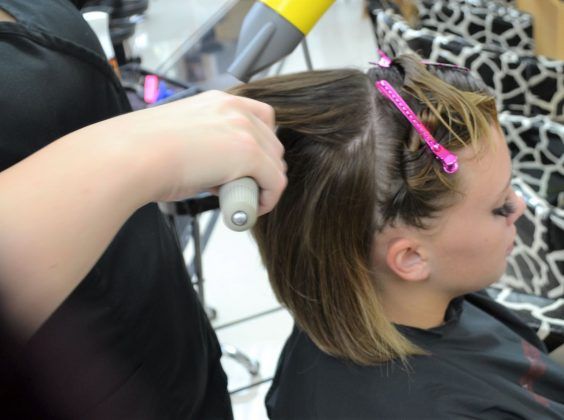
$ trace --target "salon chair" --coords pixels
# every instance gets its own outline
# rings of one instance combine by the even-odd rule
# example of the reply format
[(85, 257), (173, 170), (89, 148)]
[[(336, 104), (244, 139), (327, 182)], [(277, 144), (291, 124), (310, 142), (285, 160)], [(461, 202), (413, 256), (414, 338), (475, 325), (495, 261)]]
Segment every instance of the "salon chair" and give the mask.
[(539, 115), (534, 117), (530, 117), (506, 112), (501, 112), (498, 119), (505, 135), (511, 154), (514, 174), (530, 187), (543, 199), (553, 206), (564, 209), (564, 125), (553, 121), (546, 116)]
[(516, 7), (516, 1), (514, 0), (495, 0), (494, 2), (504, 6), (511, 7)]
[[(504, 276), (500, 280), (499, 285), (508, 287), (521, 292), (552, 299), (564, 299), (564, 209), (553, 206), (541, 197), (519, 177), (513, 177), (512, 185), (517, 194), (523, 198), (526, 204), (526, 209), (523, 215), (516, 223), (517, 234), (514, 249), (508, 259), (508, 267)], [(564, 313), (561, 321), (564, 327)]]
[(531, 16), (514, 8), (503, 6), (495, 2), (480, 0), (462, 0), (456, 1), (448, 0), (417, 0), (416, 3), (419, 16), (418, 28), (425, 28), (440, 33), (448, 33), (474, 40), (482, 44), (495, 46), (505, 49), (514, 49), (533, 52), (535, 47), (533, 35), (533, 20)]
[(521, 178), (515, 177), (512, 181), (513, 188), (526, 201), (526, 211), (516, 224), (517, 234), (514, 250), (508, 259), (508, 265), (505, 275), (495, 284), (487, 290), (493, 298), (516, 312), (537, 334), (545, 343), (549, 352), (564, 347), (564, 210), (551, 205), (535, 193)]
[(498, 302), (510, 309), (530, 327), (535, 331), (537, 335), (544, 343), (549, 353), (553, 354), (562, 352), (564, 348), (564, 298), (556, 299), (551, 299), (520, 292), (510, 287), (505, 287), (502, 285), (495, 285), (486, 290), (489, 295)]
[(401, 9), (400, 0), (371, 0), (366, 3), (369, 11), (389, 9), (400, 16), (406, 11), (410, 16), (404, 16), (415, 29), (426, 28), (439, 33), (449, 33), (475, 40), (483, 44), (495, 45), (505, 48), (516, 48), (528, 51), (534, 51), (533, 21), (531, 16), (501, 1), (485, 0), (413, 0), (413, 7)]
[[(500, 280), (500, 285), (509, 287), (513, 290), (546, 298), (561, 299), (564, 295), (564, 125), (555, 122), (544, 116), (529, 117), (503, 112), (499, 116), (499, 122), (505, 134), (511, 155), (514, 175), (513, 187), (524, 199), (527, 205), (526, 211), (516, 224), (518, 234), (514, 251), (509, 258), (507, 274)], [(564, 313), (561, 318), (564, 327)]]
[(407, 52), (415, 51), (424, 58), (439, 62), (454, 64), (468, 68), (494, 90), (500, 112), (505, 110), (527, 116), (546, 115), (556, 122), (564, 122), (564, 61), (554, 60), (518, 50), (506, 50), (493, 45), (485, 45), (473, 40), (450, 34), (442, 34), (424, 28), (414, 29), (405, 22), (402, 17), (391, 10), (375, 9), (371, 12), (373, 17), (377, 44), (386, 53), (392, 56)]

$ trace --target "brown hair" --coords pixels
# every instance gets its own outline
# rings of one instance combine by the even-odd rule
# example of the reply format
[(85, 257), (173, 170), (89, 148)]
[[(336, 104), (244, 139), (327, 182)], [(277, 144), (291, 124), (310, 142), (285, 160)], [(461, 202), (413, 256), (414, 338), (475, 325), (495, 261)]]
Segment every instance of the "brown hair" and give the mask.
[(476, 148), (496, 117), (494, 101), (485, 88), (462, 70), (433, 69), (435, 76), (422, 65), (417, 57), (403, 56), (395, 59), (390, 69), (375, 67), (366, 74), (353, 69), (308, 72), (260, 80), (234, 89), (234, 93), (266, 102), (275, 108), (279, 137), (286, 149), (285, 158), (288, 165), (288, 186), (276, 208), (257, 222), (254, 233), (276, 297), (290, 310), (298, 325), (326, 353), (367, 365), (423, 352), (407, 340), (384, 315), (371, 270), (371, 247), (374, 234), (388, 225), (400, 221), (409, 225), (424, 228), (426, 219), (433, 217), (452, 202), (457, 184), (457, 175), (445, 175), (440, 164), (429, 151), (403, 115), (374, 88), (374, 81), (384, 79), (393, 85), (441, 144), (454, 151), (470, 145)]

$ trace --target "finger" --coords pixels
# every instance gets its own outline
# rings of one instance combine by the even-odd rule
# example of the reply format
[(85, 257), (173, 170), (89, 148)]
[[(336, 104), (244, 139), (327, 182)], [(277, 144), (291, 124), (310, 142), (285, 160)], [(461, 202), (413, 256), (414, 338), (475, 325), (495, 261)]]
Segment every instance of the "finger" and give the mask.
[(260, 189), (259, 210), (259, 215), (262, 215), (272, 210), (278, 201), (285, 188), (287, 183), (287, 179), (284, 171), (280, 169), (278, 163), (273, 160), (265, 154), (264, 159), (260, 159), (261, 164), (257, 167), (252, 175), (258, 184)]
[(282, 195), (287, 184), (287, 179), (285, 175), (281, 174), (279, 180), (278, 185), (275, 189), (271, 190), (267, 189), (261, 189), (260, 192), (259, 202), (258, 217), (268, 213), (273, 210), (276, 205), (280, 199)]
[(272, 159), (277, 162), (277, 164), (282, 171), (285, 167), (283, 162), (283, 158), (285, 150), (282, 144), (273, 131), (260, 120), (252, 115), (250, 117), (253, 123), (252, 134), (263, 150)]
[(273, 132), (275, 128), (275, 115), (274, 108), (267, 104), (253, 99), (243, 97), (233, 96), (237, 104), (240, 108), (248, 113), (253, 115), (263, 122)]
[[(210, 91), (210, 96), (211, 100), (222, 99), (224, 106), (238, 114), (251, 123), (251, 133), (260, 146), (266, 149), (269, 154), (282, 158), (284, 151), (283, 146), (274, 133), (275, 127), (275, 116), (274, 109), (269, 105), (253, 99), (231, 95), (223, 92), (215, 91)], [(243, 129), (248, 130), (250, 125), (245, 125)]]

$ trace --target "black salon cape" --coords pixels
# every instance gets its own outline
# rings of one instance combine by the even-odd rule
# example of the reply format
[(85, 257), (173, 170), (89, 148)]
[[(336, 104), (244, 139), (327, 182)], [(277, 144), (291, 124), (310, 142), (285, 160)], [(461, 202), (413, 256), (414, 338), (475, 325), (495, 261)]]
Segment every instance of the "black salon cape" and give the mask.
[[(214, 333), (192, 287), (174, 236), (154, 203), (137, 211), (125, 224), (95, 267), (18, 354), (19, 361), (0, 360), (5, 365), (0, 374), (0, 418), (13, 418), (18, 413), (6, 411), (11, 407), (6, 398), (16, 401), (18, 379), (12, 374), (26, 371), (23, 380), (28, 390), (33, 389), (33, 398), (21, 397), (20, 415), (32, 407), (35, 396), (45, 399), (38, 407), (51, 407), (54, 418), (145, 419), (232, 418), (225, 376), (219, 363), (220, 350)], [(69, 0), (0, 0), (0, 7), (15, 17), (18, 23), (0, 22), (0, 170), (7, 168), (59, 137), (92, 123), (129, 111), (130, 107), (123, 90), (105, 59), (96, 37)]]
[(545, 354), (543, 345), (529, 328), (499, 304), (480, 294), (474, 294), (453, 302), (447, 313), (446, 324), (430, 330), (402, 327), (398, 327), (410, 340), (430, 352), (430, 356), (411, 357), (407, 370), (397, 362), (370, 367), (363, 367), (331, 357), (320, 351), (304, 333), (295, 328), (284, 347), (276, 374), (266, 399), (269, 416), (274, 419), (470, 419), (522, 419), (531, 420), (564, 419), (564, 368), (558, 365)]

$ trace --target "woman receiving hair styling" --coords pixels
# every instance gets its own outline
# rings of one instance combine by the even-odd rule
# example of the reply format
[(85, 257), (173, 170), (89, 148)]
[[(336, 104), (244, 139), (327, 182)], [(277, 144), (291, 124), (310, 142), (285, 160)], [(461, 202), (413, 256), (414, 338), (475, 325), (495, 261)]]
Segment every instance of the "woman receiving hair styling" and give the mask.
[(237, 88), (235, 93), (271, 104), (276, 112), (279, 137), (285, 148), (289, 184), (275, 210), (259, 220), (254, 232), (275, 293), (295, 318), (296, 327), (285, 345), (266, 404), (271, 418), (433, 418), (564, 418), (564, 370), (547, 357), (542, 343), (523, 322), (479, 291), (495, 282), (504, 271), (515, 235), (515, 222), (521, 215), (525, 205), (510, 187), (511, 167), (509, 152), (497, 121), (495, 102), (487, 88), (471, 76), (466, 69), (423, 63), (415, 56), (383, 57), (366, 75), (356, 70), (335, 70), (291, 75), (257, 82)]

